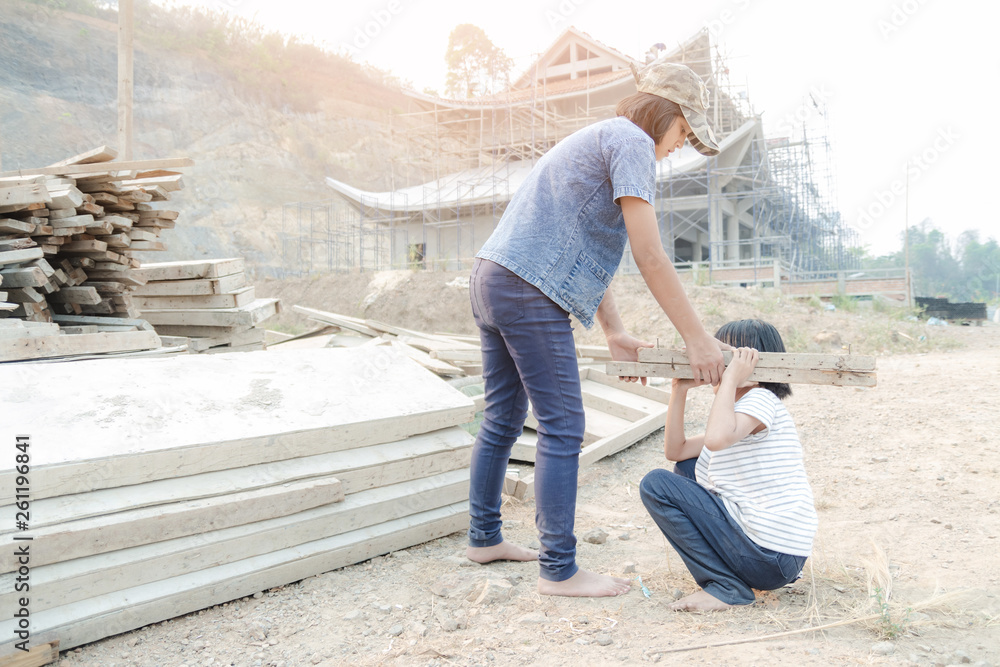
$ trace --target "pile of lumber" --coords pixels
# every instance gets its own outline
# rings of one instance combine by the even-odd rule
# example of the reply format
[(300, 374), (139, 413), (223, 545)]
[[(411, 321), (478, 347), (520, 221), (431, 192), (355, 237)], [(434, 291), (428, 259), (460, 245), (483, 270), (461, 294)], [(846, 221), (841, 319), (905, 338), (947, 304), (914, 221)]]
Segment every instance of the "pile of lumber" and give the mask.
[(242, 258), (147, 263), (134, 272), (144, 284), (135, 289), (134, 302), (145, 320), (151, 323), (167, 344), (186, 344), (190, 352), (223, 352), (260, 350), (265, 348), (265, 330), (257, 326), (280, 311), (278, 299), (257, 299), (253, 286), (247, 286), (244, 263)]
[[(474, 415), (473, 401), (393, 349), (379, 348), (221, 354), (207, 357), (186, 355), (39, 365), (30, 385), (21, 381), (14, 366), (0, 367), (0, 384), (18, 387), (18, 411), (0, 424), (0, 437), (14, 444), (16, 434), (30, 433), (30, 522), (15, 532), (13, 504), (2, 508), (9, 519), (0, 529), (9, 547), (0, 557), (0, 598), (5, 609), (16, 609), (14, 532), (31, 552), (31, 645), (57, 641), (63, 650), (418, 544), (467, 528), (467, 503), (472, 437), (459, 426)], [(13, 615), (0, 620), (0, 656), (16, 653)], [(14, 488), (17, 474), (9, 457), (0, 473), (3, 488)]]
[[(173, 228), (178, 212), (157, 209), (154, 203), (168, 200), (169, 193), (182, 187), (181, 174), (158, 167), (190, 164), (190, 160), (178, 159), (114, 163), (115, 150), (102, 147), (46, 167), (0, 174), (0, 318), (15, 319), (28, 323), (55, 323), (62, 328), (54, 335), (51, 328), (13, 325), (14, 340), (34, 339), (21, 352), (8, 349), (9, 336), (0, 337), (0, 349), (5, 349), (4, 361), (66, 355), (68, 349), (91, 353), (155, 348), (160, 345), (155, 335), (121, 336), (116, 334), (143, 331), (142, 325), (126, 323), (139, 315), (130, 293), (143, 282), (134, 273), (140, 264), (133, 252), (166, 249), (159, 238), (162, 229)], [(97, 337), (72, 341), (56, 340), (56, 335), (75, 334)]]

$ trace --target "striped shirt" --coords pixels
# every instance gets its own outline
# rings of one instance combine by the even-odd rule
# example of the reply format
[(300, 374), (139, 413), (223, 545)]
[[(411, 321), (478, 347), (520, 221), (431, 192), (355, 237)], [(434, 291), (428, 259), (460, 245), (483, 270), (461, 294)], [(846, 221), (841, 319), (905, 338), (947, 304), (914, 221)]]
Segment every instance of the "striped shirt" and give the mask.
[(754, 417), (764, 425), (764, 430), (746, 437), (730, 447), (715, 453), (703, 447), (696, 465), (696, 478), (700, 484), (721, 498), (730, 514), (753, 542), (768, 549), (796, 556), (809, 557), (818, 522), (811, 488), (805, 472), (801, 447), (794, 423), (783, 403), (770, 390), (754, 387), (735, 403), (735, 411)]

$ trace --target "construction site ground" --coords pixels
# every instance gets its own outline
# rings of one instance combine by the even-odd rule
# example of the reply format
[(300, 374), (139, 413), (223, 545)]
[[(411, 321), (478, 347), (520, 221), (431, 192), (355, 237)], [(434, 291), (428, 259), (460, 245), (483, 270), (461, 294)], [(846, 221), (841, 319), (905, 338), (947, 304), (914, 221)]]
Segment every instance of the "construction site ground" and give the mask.
[[(671, 601), (696, 589), (692, 579), (642, 507), (636, 487), (646, 471), (663, 466), (662, 429), (628, 449), (582, 470), (577, 511), (578, 560), (584, 568), (636, 578), (631, 592), (620, 598), (584, 599), (541, 597), (536, 591), (537, 566), (523, 563), (474, 564), (464, 559), (465, 535), (455, 535), (65, 652), (58, 663), (64, 667), (160, 666), (439, 665), (579, 665), (661, 663), (831, 665), (1000, 665), (1000, 452), (996, 417), (1000, 396), (1000, 327), (987, 322), (980, 326), (930, 326), (892, 308), (843, 305), (834, 311), (818, 301), (788, 301), (775, 292), (690, 286), (691, 298), (710, 330), (729, 319), (759, 317), (777, 324), (792, 352), (849, 350), (879, 356), (876, 389), (796, 385), (787, 404), (798, 426), (821, 522), (814, 549), (800, 580), (778, 591), (759, 593), (756, 605), (706, 615), (670, 611)], [(314, 326), (289, 308), (295, 304), (426, 330), (474, 333), (465, 273), (397, 273), (255, 281), (261, 297), (281, 297), (285, 312), (272, 326), (293, 334)], [(637, 275), (615, 279), (614, 289), (625, 323), (635, 334), (671, 347), (679, 341)], [(508, 501), (504, 508), (506, 539), (537, 546), (533, 501)], [(688, 432), (702, 427), (712, 398), (709, 388), (692, 391)], [(582, 343), (602, 343), (601, 333), (577, 328)]]

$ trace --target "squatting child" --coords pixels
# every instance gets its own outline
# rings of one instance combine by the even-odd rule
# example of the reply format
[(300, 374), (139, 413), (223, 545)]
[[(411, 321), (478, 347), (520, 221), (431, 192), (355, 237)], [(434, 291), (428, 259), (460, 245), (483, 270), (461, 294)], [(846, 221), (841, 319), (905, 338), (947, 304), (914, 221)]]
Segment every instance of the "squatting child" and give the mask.
[(774, 590), (797, 579), (811, 550), (817, 523), (812, 491), (804, 468), (801, 446), (793, 420), (781, 400), (792, 393), (788, 384), (748, 381), (758, 361), (758, 352), (785, 352), (784, 344), (774, 326), (758, 320), (742, 320), (724, 324), (714, 336), (737, 349), (717, 386), (704, 434), (685, 437), (684, 416), (687, 391), (706, 382), (674, 379), (668, 409), (665, 440), (665, 458), (676, 463), (674, 472), (661, 469), (650, 471), (640, 483), (640, 496), (648, 511), (702, 589), (677, 601), (672, 608), (685, 611), (707, 611), (754, 603), (754, 590)]

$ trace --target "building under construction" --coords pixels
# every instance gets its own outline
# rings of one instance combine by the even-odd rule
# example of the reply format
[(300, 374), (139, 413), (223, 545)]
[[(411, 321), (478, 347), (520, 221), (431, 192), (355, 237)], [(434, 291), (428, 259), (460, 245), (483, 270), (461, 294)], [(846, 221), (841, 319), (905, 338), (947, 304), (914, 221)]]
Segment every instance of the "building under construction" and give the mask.
[[(856, 268), (856, 234), (843, 224), (832, 202), (833, 184), (826, 136), (764, 137), (760, 116), (752, 110), (746, 92), (730, 85), (726, 63), (711, 44), (706, 30), (671, 51), (658, 43), (641, 63), (570, 27), (502, 93), (456, 101), (408, 91), (409, 108), (394, 118), (395, 139), (407, 147), (404, 159), (418, 163), (431, 178), (423, 183), (397, 183), (391, 192), (370, 192), (328, 177), (327, 182), (340, 198), (340, 202), (286, 205), (283, 218), (285, 254), (307, 259), (313, 271), (376, 270), (403, 268), (459, 269), (467, 266), (493, 230), (514, 192), (540, 157), (558, 141), (585, 125), (614, 116), (616, 102), (637, 91), (630, 67), (663, 60), (686, 64), (701, 76), (710, 93), (709, 119), (722, 151), (715, 157), (700, 156), (689, 144), (658, 164), (656, 209), (663, 245), (681, 271), (707, 272), (712, 282), (775, 284), (782, 279), (829, 277), (829, 273)], [(635, 270), (628, 252), (620, 270)]]

